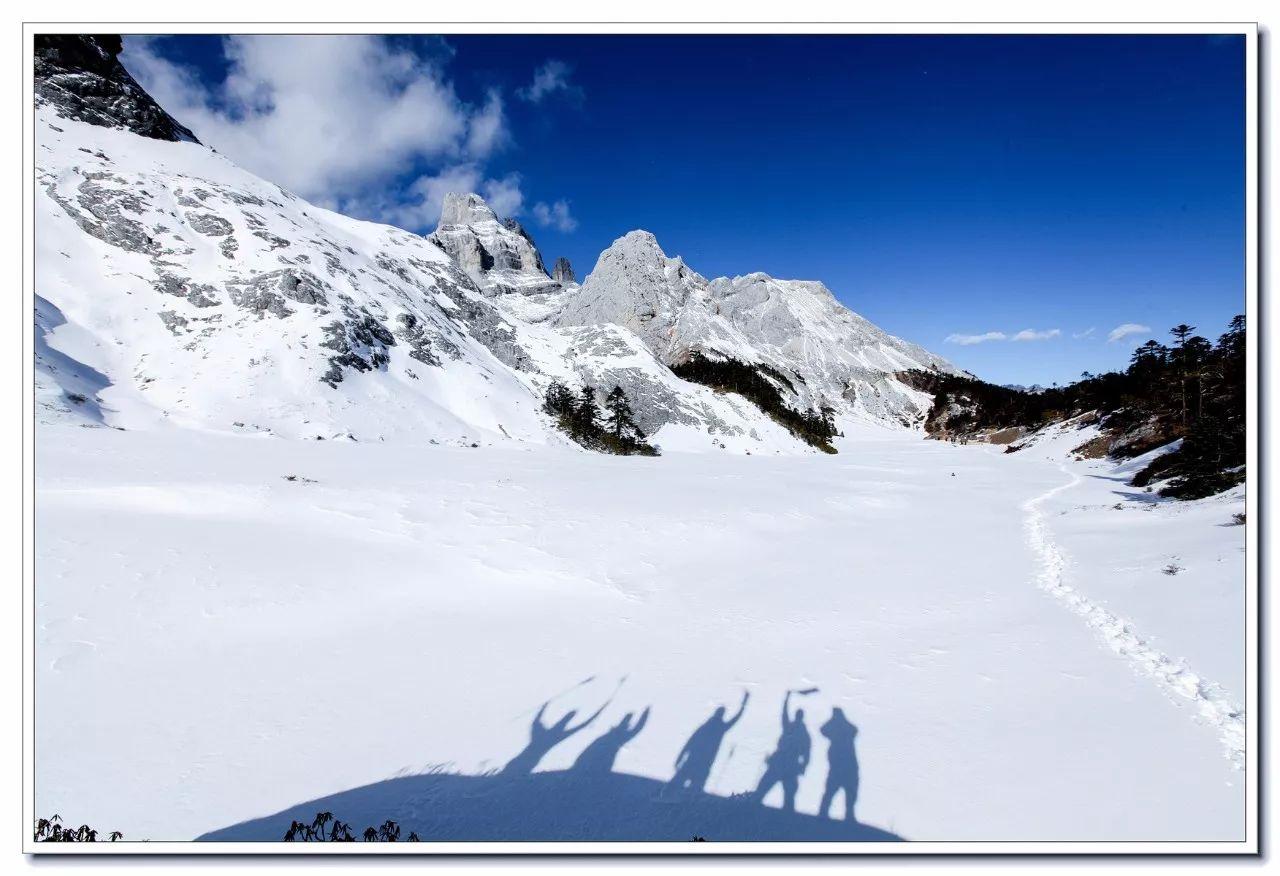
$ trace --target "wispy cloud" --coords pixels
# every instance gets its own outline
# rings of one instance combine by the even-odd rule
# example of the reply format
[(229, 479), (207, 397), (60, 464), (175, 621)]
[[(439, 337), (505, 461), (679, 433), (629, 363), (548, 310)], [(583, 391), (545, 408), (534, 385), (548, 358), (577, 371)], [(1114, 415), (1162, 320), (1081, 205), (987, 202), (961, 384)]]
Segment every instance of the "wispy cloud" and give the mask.
[(1005, 333), (997, 331), (991, 331), (981, 334), (962, 334), (954, 333), (946, 337), (945, 342), (965, 346), (975, 345), (991, 341), (1003, 341), (1009, 339)]
[[(326, 207), (420, 231), (435, 226), (444, 193), (457, 191), (481, 193), (500, 216), (519, 214), (524, 202), (520, 174), (490, 175), (484, 165), (513, 140), (502, 92), (491, 88), (480, 106), (461, 100), (443, 68), (453, 51), (443, 43), (430, 53), (415, 53), (374, 36), (267, 36), (226, 36), (222, 46), (230, 67), (224, 82), (210, 84), (193, 69), (160, 55), (150, 37), (128, 37), (122, 61), (157, 100), (208, 144), (254, 172)], [(528, 92), (538, 98), (568, 85), (568, 66), (547, 65)], [(411, 183), (398, 182), (407, 173), (418, 173)]]
[(532, 82), (528, 85), (517, 90), (517, 96), (532, 103), (540, 103), (548, 96), (556, 92), (564, 92), (579, 99), (582, 95), (582, 89), (570, 82), (571, 67), (563, 61), (551, 59), (536, 70)]
[(503, 101), (499, 91), (495, 89), (489, 91), (484, 107), (469, 118), (468, 127), (466, 152), (474, 158), (484, 158), (504, 146), (510, 141), (510, 134), (505, 118)]
[(541, 227), (552, 227), (559, 231), (566, 233), (573, 232), (578, 226), (578, 222), (571, 214), (568, 202), (562, 199), (556, 201), (551, 205), (541, 202), (536, 203), (532, 209), (533, 216)]
[(1113, 343), (1134, 335), (1149, 334), (1152, 330), (1150, 326), (1134, 323), (1124, 323), (1113, 329), (1108, 335), (1108, 342)]
[(1073, 339), (1092, 339), (1096, 334), (1096, 327), (1091, 327), (1081, 332), (1077, 332), (1072, 334)]
[(1010, 340), (1018, 342), (1046, 340), (1059, 337), (1062, 333), (1058, 328), (1039, 331), (1031, 329), (1024, 329), (1013, 336)]
[(1061, 336), (1061, 329), (1054, 328), (1045, 330), (1025, 329), (1012, 335), (1007, 334), (1002, 331), (990, 331), (979, 334), (970, 334), (954, 333), (945, 337), (945, 342), (964, 346), (968, 346), (990, 342), (1008, 341), (1013, 342), (1023, 342), (1049, 340)]

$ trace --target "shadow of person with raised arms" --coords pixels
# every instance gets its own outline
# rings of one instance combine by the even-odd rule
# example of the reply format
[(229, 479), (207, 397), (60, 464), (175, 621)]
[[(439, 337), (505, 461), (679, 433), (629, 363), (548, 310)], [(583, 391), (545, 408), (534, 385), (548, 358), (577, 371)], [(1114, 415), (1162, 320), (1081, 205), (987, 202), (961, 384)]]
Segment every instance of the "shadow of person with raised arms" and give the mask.
[(543, 703), (535, 715), (530, 728), (530, 740), (526, 747), (520, 752), (500, 771), (500, 775), (506, 776), (525, 775), (531, 773), (544, 756), (554, 747), (591, 724), (604, 710), (607, 702), (593, 714), (577, 725), (570, 727), (570, 723), (576, 714), (576, 710), (571, 710), (552, 725), (543, 725), (542, 719), (549, 703)]
[(724, 719), (726, 711), (724, 706), (717, 707), (711, 716), (694, 731), (678, 755), (675, 764), (675, 773), (667, 787), (672, 790), (700, 792), (704, 790), (719, 750), (728, 731), (742, 718), (750, 693), (745, 690), (738, 711), (731, 719)]
[(859, 788), (859, 768), (854, 743), (858, 728), (849, 721), (840, 707), (834, 707), (830, 718), (820, 729), (821, 734), (829, 740), (828, 759), (829, 769), (818, 815), (826, 819), (837, 792), (844, 790), (845, 821), (856, 821), (854, 813)]
[(620, 722), (591, 742), (581, 753), (572, 766), (572, 770), (584, 770), (596, 772), (611, 772), (617, 757), (623, 747), (642, 731), (647, 722), (651, 709), (647, 706), (633, 724), (634, 713), (626, 713)]
[(799, 778), (807, 770), (811, 749), (811, 738), (805, 726), (803, 709), (797, 709), (794, 717), (789, 717), (789, 702), (793, 691), (787, 691), (782, 708), (782, 730), (776, 749), (766, 760), (766, 770), (752, 798), (760, 804), (774, 785), (782, 784), (784, 799), (783, 808), (788, 811), (794, 811)]

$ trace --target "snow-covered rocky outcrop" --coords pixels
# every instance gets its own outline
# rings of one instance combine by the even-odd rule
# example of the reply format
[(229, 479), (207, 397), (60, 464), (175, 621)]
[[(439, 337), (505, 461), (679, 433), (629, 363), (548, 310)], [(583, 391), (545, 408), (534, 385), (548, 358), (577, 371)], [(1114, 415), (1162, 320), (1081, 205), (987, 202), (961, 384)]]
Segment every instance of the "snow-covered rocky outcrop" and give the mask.
[(895, 373), (914, 369), (956, 371), (948, 362), (918, 346), (893, 337), (839, 303), (828, 289), (818, 282), (775, 279), (763, 273), (708, 281), (678, 258), (667, 257), (652, 234), (634, 230), (612, 243), (581, 287), (567, 296), (555, 321), (560, 325), (618, 324), (635, 333), (665, 364), (676, 365), (696, 354), (716, 360), (730, 359), (770, 369), (788, 377), (777, 385), (802, 409), (829, 407), (842, 414), (912, 425), (929, 406), (927, 397), (895, 380)]
[(724, 449), (742, 452), (807, 452), (810, 448), (746, 398), (681, 379), (671, 368), (695, 355), (739, 361), (770, 375), (786, 405), (802, 412), (829, 408), (838, 427), (859, 421), (901, 427), (919, 422), (930, 398), (895, 381), (896, 370), (952, 367), (922, 349), (889, 336), (839, 304), (821, 284), (776, 280), (761, 274), (709, 281), (663, 251), (651, 234), (636, 230), (613, 243), (581, 286), (564, 258), (549, 272), (532, 238), (516, 221), (499, 217), (477, 194), (448, 195), (438, 228), (427, 237), (322, 210), (241, 169), (200, 142), (145, 94), (114, 57), (119, 43), (98, 36), (37, 39), (37, 348), (40, 409), (44, 420), (137, 429), (161, 424), (302, 438), (435, 441), (467, 444), (564, 441), (540, 406), (550, 381), (626, 390), (640, 426), (665, 449)]
[(439, 226), (428, 238), (442, 248), (481, 288), (496, 294), (534, 294), (558, 291), (561, 284), (548, 275), (539, 252), (532, 238), (519, 222), (513, 219), (502, 220), (477, 194), (449, 193), (444, 198)]

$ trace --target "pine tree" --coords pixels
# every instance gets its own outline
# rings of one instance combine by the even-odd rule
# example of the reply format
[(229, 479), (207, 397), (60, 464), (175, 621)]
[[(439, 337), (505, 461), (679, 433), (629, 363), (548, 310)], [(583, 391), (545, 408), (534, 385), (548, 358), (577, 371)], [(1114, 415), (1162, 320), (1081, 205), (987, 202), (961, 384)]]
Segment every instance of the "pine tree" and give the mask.
[(1180, 324), (1169, 330), (1177, 341), (1176, 354), (1176, 359), (1179, 375), (1179, 399), (1181, 411), (1181, 422), (1184, 428), (1188, 425), (1189, 412), (1188, 397), (1188, 381), (1190, 372), (1187, 347), (1188, 339), (1196, 327), (1185, 324)]
[(631, 439), (642, 440), (646, 437), (633, 419), (633, 413), (626, 396), (620, 386), (615, 385), (606, 398), (604, 407), (607, 412), (606, 426), (616, 440), (622, 443)]
[(599, 421), (599, 411), (596, 404), (594, 389), (588, 384), (584, 384), (579, 394), (573, 417), (573, 426), (575, 437), (581, 440), (591, 441), (595, 440), (600, 430)]
[(548, 413), (559, 418), (563, 418), (569, 415), (574, 407), (574, 398), (569, 389), (557, 380), (553, 380), (547, 389), (544, 400), (544, 410)]

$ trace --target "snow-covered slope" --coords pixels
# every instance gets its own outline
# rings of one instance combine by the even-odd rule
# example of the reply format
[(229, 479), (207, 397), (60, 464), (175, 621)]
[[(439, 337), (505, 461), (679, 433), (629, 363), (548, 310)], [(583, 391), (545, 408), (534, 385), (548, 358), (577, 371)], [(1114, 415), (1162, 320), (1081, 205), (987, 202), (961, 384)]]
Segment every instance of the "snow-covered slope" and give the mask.
[(195, 143), (160, 141), (57, 117), (41, 106), (38, 131), (37, 288), (65, 323), (44, 335), (49, 347), (101, 373), (110, 382), (95, 395), (109, 424), (136, 429), (164, 421), (201, 428), (267, 432), (288, 437), (379, 439), (408, 434), (425, 441), (487, 436), (543, 440), (546, 432), (515, 330), (443, 251), (423, 238), (388, 227), (362, 223), (315, 207), (241, 170), (214, 151)]

